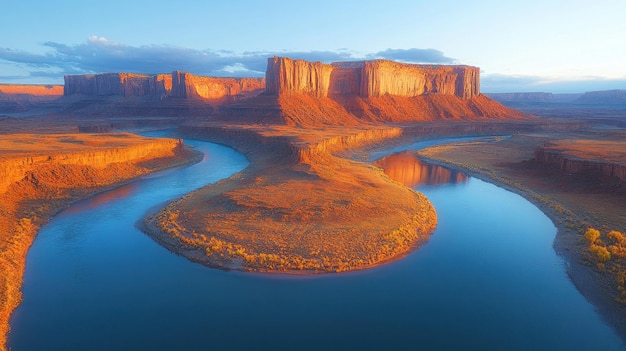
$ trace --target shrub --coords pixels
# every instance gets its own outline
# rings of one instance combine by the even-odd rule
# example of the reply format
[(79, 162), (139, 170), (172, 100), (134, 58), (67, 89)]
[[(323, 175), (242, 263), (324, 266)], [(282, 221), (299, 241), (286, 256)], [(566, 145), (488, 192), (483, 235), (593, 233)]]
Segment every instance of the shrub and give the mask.
[(604, 262), (609, 261), (611, 257), (610, 253), (605, 247), (597, 245), (590, 245), (589, 250), (593, 255), (599, 262)]
[(623, 245), (625, 240), (625, 239), (622, 233), (618, 231), (611, 231), (607, 234), (607, 238), (617, 245)]
[(596, 229), (592, 228), (588, 228), (584, 235), (585, 237), (589, 242), (591, 244), (595, 243), (598, 238), (600, 237), (600, 232)]

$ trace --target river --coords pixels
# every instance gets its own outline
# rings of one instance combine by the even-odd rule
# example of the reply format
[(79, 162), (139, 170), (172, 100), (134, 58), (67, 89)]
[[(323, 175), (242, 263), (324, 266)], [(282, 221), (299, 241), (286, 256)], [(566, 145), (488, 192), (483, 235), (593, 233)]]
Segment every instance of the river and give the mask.
[(435, 349), (442, 350), (624, 350), (624, 344), (567, 279), (562, 258), (557, 257), (551, 245), (557, 230), (545, 215), (522, 197), (480, 180), (431, 166), (418, 164), (411, 150), (433, 143), (421, 143), (372, 155), (373, 159), (400, 152), (378, 162), (401, 180), (425, 193), (438, 210), (439, 226), (426, 244), (403, 259), (372, 269), (349, 273), (306, 276), (255, 274), (208, 269), (167, 251), (135, 227), (146, 212), (200, 186), (231, 175), (247, 166), (245, 158), (231, 149), (200, 141), (185, 141), (207, 154), (200, 164), (159, 173), (77, 203), (55, 217), (40, 232), (28, 254), (23, 290), (25, 299), (12, 316), (9, 346), (12, 350), (156, 350), (253, 349), (318, 350), (322, 349), (397, 350)]

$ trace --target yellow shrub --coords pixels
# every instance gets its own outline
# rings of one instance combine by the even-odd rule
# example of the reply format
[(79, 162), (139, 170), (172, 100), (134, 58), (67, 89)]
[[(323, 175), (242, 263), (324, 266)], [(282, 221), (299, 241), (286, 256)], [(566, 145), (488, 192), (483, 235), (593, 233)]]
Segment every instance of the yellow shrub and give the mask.
[(614, 231), (610, 231), (607, 235), (607, 238), (613, 242), (614, 243), (619, 245), (623, 245), (625, 240), (625, 239), (622, 233), (618, 231), (612, 230)]
[(590, 245), (589, 250), (593, 255), (599, 262), (604, 262), (609, 261), (611, 257), (610, 253), (605, 247), (597, 245)]
[(584, 235), (585, 237), (589, 242), (591, 244), (595, 243), (596, 241), (600, 236), (600, 232), (597, 230), (593, 228), (588, 228)]

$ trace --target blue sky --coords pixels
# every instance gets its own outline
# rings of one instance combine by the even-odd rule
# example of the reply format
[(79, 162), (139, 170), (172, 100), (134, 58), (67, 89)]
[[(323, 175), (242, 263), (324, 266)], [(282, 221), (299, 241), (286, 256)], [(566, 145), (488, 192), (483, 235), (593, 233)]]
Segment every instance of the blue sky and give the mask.
[(578, 92), (608, 89), (626, 89), (626, 0), (611, 0), (445, 1), (399, 1), (336, 0), (298, 1), (258, 0), (203, 1), (119, 0), (97, 1), (22, 0), (5, 2), (0, 13), (0, 83), (62, 83), (64, 74), (122, 71), (148, 73), (161, 73), (179, 70), (205, 75), (238, 76), (258, 76), (264, 73), (267, 57), (278, 55), (328, 62), (365, 59), (384, 58), (417, 63), (464, 64), (481, 67), (482, 92), (526, 91)]

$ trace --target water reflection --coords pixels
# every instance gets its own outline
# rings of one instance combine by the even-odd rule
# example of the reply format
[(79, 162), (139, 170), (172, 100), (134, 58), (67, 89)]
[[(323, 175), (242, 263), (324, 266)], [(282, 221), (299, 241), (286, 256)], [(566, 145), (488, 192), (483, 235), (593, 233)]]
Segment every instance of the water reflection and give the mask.
[(137, 183), (130, 183), (117, 188), (116, 188), (97, 194), (90, 198), (81, 201), (65, 210), (66, 213), (71, 214), (77, 214), (84, 211), (96, 209), (106, 204), (127, 198), (136, 193), (137, 189)]
[(375, 165), (383, 169), (385, 173), (392, 179), (410, 187), (424, 184), (429, 185), (465, 183), (468, 179), (468, 176), (461, 172), (447, 169), (443, 167), (422, 162), (417, 156), (414, 150), (408, 150), (390, 155), (374, 162)]

